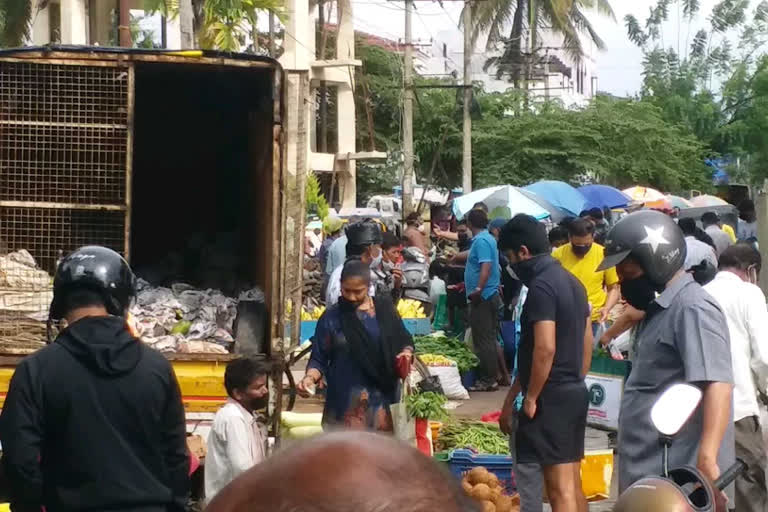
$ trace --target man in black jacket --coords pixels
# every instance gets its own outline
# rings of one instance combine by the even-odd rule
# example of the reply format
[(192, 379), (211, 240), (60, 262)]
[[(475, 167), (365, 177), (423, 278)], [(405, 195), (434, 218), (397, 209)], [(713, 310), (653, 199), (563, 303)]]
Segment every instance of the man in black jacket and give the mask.
[(51, 319), (64, 319), (67, 326), (51, 344), (23, 360), (15, 370), (0, 420), (0, 439), (3, 449), (3, 464), (10, 484), (12, 511), (38, 511), (44, 506), (47, 512), (97, 510), (155, 512), (184, 510), (189, 490), (185, 419), (179, 388), (171, 365), (161, 354), (145, 346), (128, 331), (125, 316), (135, 292), (135, 277), (121, 255), (102, 247), (84, 247), (62, 261), (55, 275)]

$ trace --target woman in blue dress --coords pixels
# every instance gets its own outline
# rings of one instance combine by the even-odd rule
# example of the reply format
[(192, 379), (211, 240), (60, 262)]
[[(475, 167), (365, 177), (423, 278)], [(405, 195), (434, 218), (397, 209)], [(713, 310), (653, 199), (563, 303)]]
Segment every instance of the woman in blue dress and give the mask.
[(327, 388), (323, 420), (324, 430), (347, 429), (391, 432), (393, 428), (389, 406), (399, 400), (399, 380), (409, 374), (413, 351), (412, 339), (389, 297), (373, 297), (369, 296), (370, 267), (358, 260), (347, 260), (341, 275), (341, 300), (327, 310), (319, 319), (313, 341), (312, 351), (306, 374), (298, 386), (299, 393), (305, 396), (317, 386)]

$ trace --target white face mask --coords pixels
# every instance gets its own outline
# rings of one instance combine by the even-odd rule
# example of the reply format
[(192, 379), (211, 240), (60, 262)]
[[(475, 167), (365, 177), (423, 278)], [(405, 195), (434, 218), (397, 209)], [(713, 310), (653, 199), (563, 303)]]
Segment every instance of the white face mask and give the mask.
[(383, 256), (382, 248), (378, 248), (378, 255), (374, 257), (373, 258), (370, 264), (370, 268), (375, 269), (379, 268), (381, 264)]
[(757, 268), (754, 266), (751, 266), (746, 269), (747, 279), (749, 283), (757, 285), (758, 283), (758, 275)]

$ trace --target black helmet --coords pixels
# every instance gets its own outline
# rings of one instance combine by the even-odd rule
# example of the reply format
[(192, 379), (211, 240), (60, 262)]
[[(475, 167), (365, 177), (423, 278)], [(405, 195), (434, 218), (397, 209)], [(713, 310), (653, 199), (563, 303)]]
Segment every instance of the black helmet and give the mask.
[(604, 270), (615, 266), (631, 255), (641, 266), (652, 283), (661, 288), (682, 268), (686, 257), (686, 243), (682, 232), (672, 218), (660, 212), (649, 210), (643, 210), (631, 214), (620, 220), (609, 232), (605, 242), (604, 259), (597, 270)]
[(347, 243), (352, 246), (361, 246), (381, 244), (383, 240), (382, 232), (378, 224), (371, 220), (367, 220), (347, 225), (346, 231)]
[(136, 279), (126, 260), (116, 252), (108, 248), (97, 246), (86, 246), (75, 251), (64, 258), (58, 266), (53, 283), (54, 293), (49, 316), (53, 319), (61, 319), (64, 315), (62, 299), (67, 292), (80, 287), (92, 290), (101, 294), (108, 312), (113, 315), (122, 316), (130, 305), (132, 299), (136, 293)]

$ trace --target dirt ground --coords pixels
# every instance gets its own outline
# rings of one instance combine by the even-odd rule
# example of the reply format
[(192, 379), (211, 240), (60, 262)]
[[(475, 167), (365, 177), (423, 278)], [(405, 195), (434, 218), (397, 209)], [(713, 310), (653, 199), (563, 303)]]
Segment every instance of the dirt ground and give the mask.
[[(506, 395), (507, 389), (502, 389), (496, 392), (486, 393), (472, 393), (470, 400), (461, 402), (461, 405), (452, 411), (456, 417), (470, 419), (480, 419), (482, 415), (499, 410)], [(585, 439), (585, 446), (587, 450), (602, 450), (610, 448), (608, 432), (588, 427)], [(614, 455), (614, 475), (610, 499), (590, 504), (590, 512), (606, 512), (611, 511), (618, 493), (616, 463), (618, 463)], [(322, 412), (322, 401), (318, 399), (303, 400), (299, 398), (294, 409), (297, 412)], [(301, 378), (303, 372), (295, 371), (295, 378)], [(549, 512), (550, 508), (545, 504), (545, 511)]]

